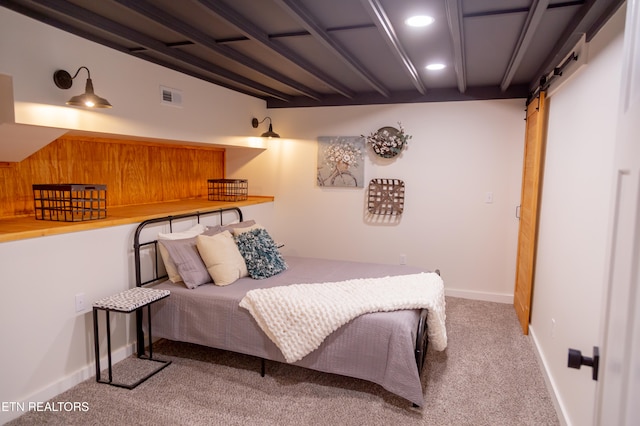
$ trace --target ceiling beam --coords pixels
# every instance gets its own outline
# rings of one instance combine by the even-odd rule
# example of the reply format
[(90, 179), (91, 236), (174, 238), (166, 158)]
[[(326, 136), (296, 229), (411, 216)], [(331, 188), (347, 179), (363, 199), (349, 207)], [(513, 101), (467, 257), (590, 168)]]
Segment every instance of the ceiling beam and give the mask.
[(215, 0), (198, 0), (207, 10), (222, 19), (235, 28), (247, 37), (269, 49), (296, 65), (325, 85), (340, 94), (349, 98), (354, 96), (354, 92), (346, 86), (328, 75), (278, 41), (272, 39), (256, 25), (225, 4)]
[(503, 91), (507, 89), (511, 83), (515, 74), (527, 52), (527, 50), (540, 24), (549, 4), (549, 0), (534, 0), (533, 4), (528, 13), (523, 27), (518, 40), (507, 67), (500, 86)]
[(67, 2), (61, 2), (54, 0), (33, 0), (37, 4), (110, 33), (114, 34), (159, 53), (196, 67), (225, 79), (254, 90), (258, 92), (279, 98), (286, 101), (292, 97), (281, 92), (258, 83), (223, 68), (210, 63), (193, 55), (174, 49), (159, 41), (128, 27), (96, 14), (88, 10)]
[(390, 94), (387, 88), (374, 76), (342, 45), (325, 31), (320, 24), (304, 6), (293, 0), (272, 0), (288, 12), (310, 32), (313, 36), (331, 52), (344, 62), (350, 69), (377, 92), (386, 97)]
[[(326, 106), (382, 105), (389, 104), (425, 103), (432, 102), (471, 101), (494, 99), (511, 99), (520, 98), (524, 102), (529, 95), (528, 85), (513, 84), (506, 91), (502, 91), (498, 85), (492, 86), (469, 87), (464, 94), (459, 92), (456, 87), (446, 88), (430, 88), (424, 96), (413, 90), (393, 91), (390, 97), (384, 97), (377, 92), (359, 93), (353, 98), (349, 99), (335, 95), (323, 96), (322, 105)], [(284, 102), (274, 99), (267, 99), (267, 108), (283, 108), (312, 107), (316, 105), (308, 98), (302, 96), (293, 98), (290, 102)]]
[(218, 54), (233, 60), (244, 66), (268, 77), (304, 95), (319, 101), (319, 94), (307, 87), (247, 56), (230, 47), (217, 44), (215, 39), (200, 31), (154, 5), (144, 0), (113, 0), (118, 3), (175, 32), (182, 35), (197, 44), (201, 45)]
[(397, 36), (395, 30), (382, 6), (378, 0), (362, 0), (363, 5), (368, 11), (375, 23), (378, 29), (389, 45), (393, 53), (398, 59), (409, 76), (412, 82), (420, 94), (425, 95), (426, 89), (414, 65)]
[(467, 88), (466, 75), (466, 62), (464, 44), (464, 30), (461, 0), (446, 0), (445, 6), (448, 23), (453, 46), (454, 70), (455, 70), (458, 89), (460, 93), (465, 93)]

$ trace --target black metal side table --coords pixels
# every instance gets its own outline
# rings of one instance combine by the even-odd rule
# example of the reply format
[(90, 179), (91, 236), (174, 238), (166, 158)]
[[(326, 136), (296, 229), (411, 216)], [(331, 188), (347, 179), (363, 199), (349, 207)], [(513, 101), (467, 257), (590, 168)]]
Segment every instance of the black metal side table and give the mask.
[[(151, 304), (167, 297), (170, 295), (170, 291), (141, 287), (137, 287), (125, 291), (115, 295), (104, 298), (97, 301), (93, 304), (93, 313), (96, 371), (96, 381), (100, 383), (104, 383), (123, 388), (132, 389), (136, 387), (143, 382), (169, 365), (172, 362), (153, 358), (151, 326)], [(160, 363), (161, 365), (133, 384), (118, 383), (113, 381), (111, 347), (110, 312), (131, 313), (144, 308), (147, 307), (148, 327), (148, 344), (149, 352), (148, 356), (137, 356), (139, 358)], [(101, 379), (100, 358), (99, 338), (98, 329), (98, 310), (104, 310), (106, 314), (106, 325), (108, 352), (108, 380)]]

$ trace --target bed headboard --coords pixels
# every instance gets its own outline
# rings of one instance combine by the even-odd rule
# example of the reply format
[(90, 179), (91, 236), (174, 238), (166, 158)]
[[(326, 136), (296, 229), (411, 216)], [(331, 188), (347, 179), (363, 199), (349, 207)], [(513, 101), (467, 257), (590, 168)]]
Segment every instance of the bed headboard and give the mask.
[[(139, 287), (158, 282), (168, 278), (167, 274), (160, 269), (161, 261), (158, 248), (157, 231), (163, 227), (165, 228), (159, 232), (173, 232), (173, 228), (178, 224), (193, 223), (200, 223), (204, 219), (206, 225), (223, 225), (230, 222), (243, 220), (243, 215), (240, 209), (236, 207), (232, 207), (200, 212), (168, 216), (146, 220), (140, 223), (136, 229), (133, 242), (136, 286)], [(143, 258), (150, 260), (143, 265)], [(149, 233), (154, 229), (156, 233)]]

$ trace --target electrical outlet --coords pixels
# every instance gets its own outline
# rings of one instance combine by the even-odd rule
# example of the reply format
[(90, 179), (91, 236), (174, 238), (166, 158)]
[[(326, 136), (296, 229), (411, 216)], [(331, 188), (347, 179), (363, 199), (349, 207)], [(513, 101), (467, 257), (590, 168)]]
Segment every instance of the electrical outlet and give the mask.
[(81, 312), (85, 310), (85, 296), (84, 292), (79, 294), (75, 295), (75, 304), (76, 312)]
[(402, 265), (406, 265), (407, 263), (407, 256), (404, 254), (400, 254), (399, 261), (401, 266)]
[(492, 203), (493, 203), (493, 192), (486, 192), (484, 202), (489, 204)]
[(555, 332), (556, 322), (555, 318), (552, 318), (551, 321), (551, 337), (554, 338), (555, 338)]

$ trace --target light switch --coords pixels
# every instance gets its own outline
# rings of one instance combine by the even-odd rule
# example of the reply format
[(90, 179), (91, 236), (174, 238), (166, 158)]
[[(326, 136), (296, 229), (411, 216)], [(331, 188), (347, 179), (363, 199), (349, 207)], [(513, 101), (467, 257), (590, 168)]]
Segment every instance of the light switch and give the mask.
[(486, 192), (484, 202), (487, 203), (493, 203), (493, 192)]
[(76, 312), (81, 312), (85, 310), (85, 295), (84, 293), (80, 293), (75, 295), (75, 302)]

